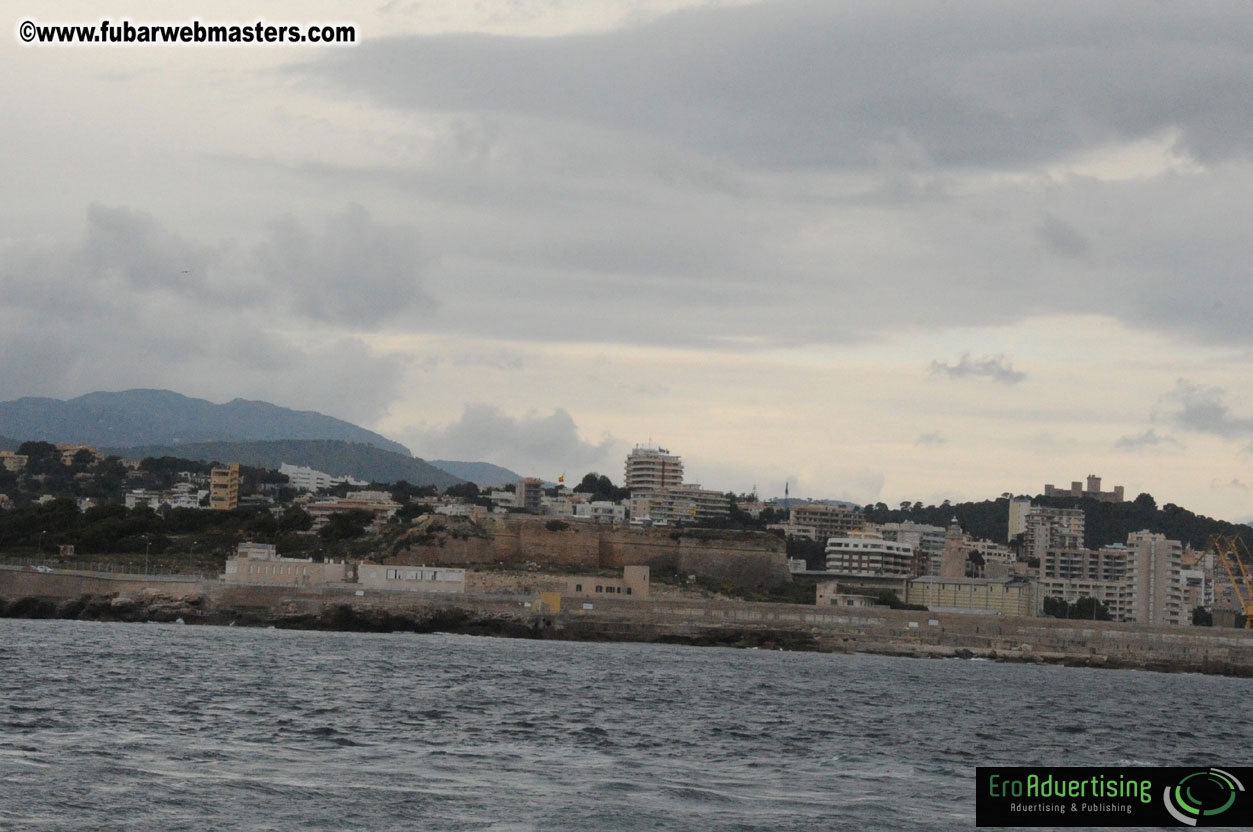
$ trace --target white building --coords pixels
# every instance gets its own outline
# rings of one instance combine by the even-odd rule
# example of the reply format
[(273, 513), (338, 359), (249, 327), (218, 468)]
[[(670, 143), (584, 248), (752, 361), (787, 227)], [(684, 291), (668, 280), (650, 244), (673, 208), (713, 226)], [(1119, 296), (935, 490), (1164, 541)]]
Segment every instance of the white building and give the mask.
[(134, 509), (138, 507), (145, 506), (156, 510), (160, 505), (160, 500), (161, 496), (159, 492), (143, 489), (135, 489), (125, 493), (124, 498), (124, 504), (127, 509)]
[(861, 511), (851, 506), (807, 502), (793, 505), (788, 510), (787, 522), (767, 525), (767, 529), (783, 531), (787, 537), (798, 537), (814, 540), (821, 540), (849, 535), (862, 529), (864, 525), (864, 517)]
[(1021, 553), (1024, 559), (1041, 558), (1047, 549), (1079, 549), (1084, 545), (1085, 525), (1085, 517), (1083, 511), (1079, 509), (1054, 508), (1041, 506), (1031, 506), (1024, 515), (1023, 543)]
[(581, 503), (574, 505), (574, 517), (588, 518), (601, 523), (621, 523), (626, 521), (626, 506), (609, 501), (595, 501), (588, 503)]
[(464, 593), (466, 586), (465, 570), (458, 568), (418, 566), (399, 566), (362, 563), (357, 566), (357, 581), (362, 587), (381, 590), (444, 593)]
[(1184, 602), (1184, 571), (1181, 566), (1182, 546), (1181, 542), (1166, 539), (1164, 535), (1143, 531), (1129, 534), (1127, 544), (1116, 544), (1097, 550), (1082, 549), (1046, 550), (1041, 560), (1040, 581), (1043, 593), (1072, 603), (1083, 597), (1091, 597), (1105, 604), (1115, 620), (1154, 625), (1179, 625), (1190, 623), (1189, 610)]
[(279, 557), (273, 544), (245, 542), (238, 545), (236, 557), (227, 560), (222, 580), (229, 583), (264, 585), (307, 586), (351, 583), (355, 577), (352, 565), (344, 561), (313, 562), (311, 558), (300, 559)]
[(625, 487), (633, 492), (640, 491), (656, 491), (662, 489), (681, 486), (683, 482), (683, 465), (680, 457), (669, 453), (666, 448), (637, 446), (627, 456), (625, 464)]
[(1177, 625), (1190, 623), (1183, 606), (1183, 592), (1181, 560), (1183, 547), (1181, 541), (1169, 540), (1162, 534), (1154, 534), (1146, 530), (1129, 534), (1127, 544), (1129, 555), (1127, 576), (1131, 591), (1130, 612), (1133, 620), (1139, 623)]
[(630, 515), (634, 524), (656, 524), (693, 523), (728, 516), (730, 509), (730, 501), (726, 494), (718, 491), (702, 489), (699, 484), (688, 484), (633, 493), (630, 502)]
[(843, 575), (868, 577), (875, 576), (911, 576), (915, 552), (912, 546), (869, 536), (854, 536), (850, 537), (834, 537), (827, 540), (826, 552), (826, 571)]
[(315, 492), (331, 488), (336, 485), (343, 483), (356, 487), (364, 486), (369, 483), (357, 480), (348, 475), (340, 476), (332, 476), (326, 473), (307, 467), (281, 463), (279, 473), (286, 475), (289, 479), (289, 485), (299, 491)]
[(943, 527), (906, 521), (898, 523), (888, 523), (878, 526), (877, 530), (885, 540), (896, 542), (911, 546), (918, 556), (917, 560), (922, 568), (917, 571), (924, 575), (938, 575), (945, 546), (946, 529)]

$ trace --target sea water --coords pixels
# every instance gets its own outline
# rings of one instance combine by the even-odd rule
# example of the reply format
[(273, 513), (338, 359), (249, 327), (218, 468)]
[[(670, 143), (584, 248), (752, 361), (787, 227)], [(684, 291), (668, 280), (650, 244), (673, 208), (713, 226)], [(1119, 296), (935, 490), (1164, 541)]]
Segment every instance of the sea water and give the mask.
[(407, 634), (382, 635), (146, 624), (0, 620), (0, 829), (27, 830), (603, 830), (964, 829), (973, 826), (975, 765), (1247, 765), (1253, 680), (969, 661)]

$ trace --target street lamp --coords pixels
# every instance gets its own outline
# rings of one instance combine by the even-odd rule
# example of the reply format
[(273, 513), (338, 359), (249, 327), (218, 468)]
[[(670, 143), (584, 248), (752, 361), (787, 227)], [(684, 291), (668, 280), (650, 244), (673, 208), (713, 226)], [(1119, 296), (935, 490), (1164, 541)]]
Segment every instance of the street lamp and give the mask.
[(42, 556), (42, 537), (47, 533), (46, 530), (42, 530), (39, 535), (38, 542), (38, 551)]

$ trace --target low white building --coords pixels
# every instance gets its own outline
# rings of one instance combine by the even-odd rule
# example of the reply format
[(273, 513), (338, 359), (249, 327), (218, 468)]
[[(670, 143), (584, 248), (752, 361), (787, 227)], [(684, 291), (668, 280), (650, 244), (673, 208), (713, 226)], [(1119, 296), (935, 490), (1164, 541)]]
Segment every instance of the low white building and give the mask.
[(626, 506), (621, 504), (608, 501), (596, 501), (588, 503), (579, 503), (574, 506), (574, 517), (591, 519), (603, 523), (623, 523), (626, 519)]
[(159, 507), (161, 494), (158, 492), (144, 489), (135, 489), (125, 493), (124, 498), (124, 505), (128, 510), (140, 507), (148, 507), (155, 510)]
[(287, 475), (290, 486), (300, 491), (316, 492), (343, 483), (356, 487), (367, 485), (368, 483), (355, 479), (347, 475), (335, 476), (307, 467), (281, 463), (279, 473)]
[(300, 559), (279, 557), (273, 544), (246, 542), (237, 546), (236, 557), (227, 560), (222, 578), (225, 583), (268, 585), (304, 586), (351, 583), (354, 577), (353, 565), (343, 561), (313, 562), (311, 558)]
[(465, 570), (458, 568), (419, 566), (402, 566), (362, 563), (357, 566), (357, 582), (361, 587), (381, 590), (447, 593), (464, 593), (466, 586)]

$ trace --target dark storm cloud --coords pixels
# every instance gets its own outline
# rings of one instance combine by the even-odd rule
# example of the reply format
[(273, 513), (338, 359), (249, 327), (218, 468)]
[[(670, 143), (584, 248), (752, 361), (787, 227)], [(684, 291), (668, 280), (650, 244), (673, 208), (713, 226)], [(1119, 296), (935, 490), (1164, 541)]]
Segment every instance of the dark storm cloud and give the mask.
[(1027, 377), (1025, 372), (1014, 370), (1008, 358), (1004, 354), (973, 361), (968, 353), (962, 355), (959, 361), (955, 364), (933, 361), (930, 367), (930, 375), (940, 375), (952, 378), (987, 378), (1000, 383), (1010, 385), (1019, 383)]
[(1045, 4), (961, 3), (780, 2), (682, 11), (640, 26), (605, 33), (540, 38), (464, 35), (377, 38), (323, 58), (302, 71), (395, 107), (452, 112), (492, 112), (595, 125), (634, 133), (653, 134), (752, 166), (784, 168), (862, 166), (875, 162), (876, 148), (905, 139), (932, 165), (1005, 167), (1056, 159), (1092, 146), (1178, 130), (1185, 151), (1205, 161), (1247, 156), (1253, 147), (1253, 124), (1247, 102), (1253, 99), (1253, 18), (1241, 2), (1185, 4), (1069, 1)]

